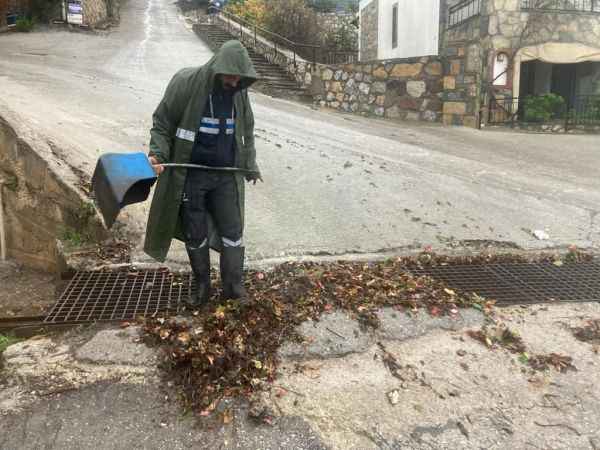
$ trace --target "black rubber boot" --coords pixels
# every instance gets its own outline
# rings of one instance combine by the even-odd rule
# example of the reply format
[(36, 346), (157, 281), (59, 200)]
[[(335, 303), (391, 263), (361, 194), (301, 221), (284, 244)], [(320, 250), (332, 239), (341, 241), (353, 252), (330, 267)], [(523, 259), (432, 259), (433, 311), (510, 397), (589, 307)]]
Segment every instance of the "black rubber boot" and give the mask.
[(235, 299), (246, 300), (246, 292), (244, 287), (243, 278), (244, 247), (224, 247), (220, 256), (220, 261), (221, 277), (223, 289), (222, 296), (223, 300)]
[(209, 246), (205, 245), (198, 249), (193, 249), (187, 248), (189, 259), (195, 279), (196, 287), (196, 294), (187, 300), (188, 305), (194, 308), (197, 308), (207, 304), (210, 298), (211, 291), (210, 272), (210, 261)]

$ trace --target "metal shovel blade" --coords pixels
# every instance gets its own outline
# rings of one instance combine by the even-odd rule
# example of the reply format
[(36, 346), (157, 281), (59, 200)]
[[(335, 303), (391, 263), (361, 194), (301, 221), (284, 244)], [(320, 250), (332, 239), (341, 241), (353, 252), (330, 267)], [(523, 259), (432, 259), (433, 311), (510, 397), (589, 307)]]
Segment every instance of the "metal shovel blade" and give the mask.
[(100, 211), (108, 228), (112, 227), (121, 209), (128, 205), (145, 201), (148, 197), (151, 189), (158, 179), (145, 153), (118, 154), (110, 153), (101, 156), (98, 160), (92, 180), (92, 190), (95, 195), (96, 205)]

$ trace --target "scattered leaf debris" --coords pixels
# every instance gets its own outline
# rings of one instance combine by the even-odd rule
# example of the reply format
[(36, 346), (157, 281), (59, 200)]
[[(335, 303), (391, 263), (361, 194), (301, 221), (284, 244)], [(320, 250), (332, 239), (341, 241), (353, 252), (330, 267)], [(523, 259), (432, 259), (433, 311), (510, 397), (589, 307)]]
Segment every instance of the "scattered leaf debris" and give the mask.
[(529, 358), (528, 363), (534, 370), (543, 371), (547, 370), (551, 367), (555, 368), (558, 372), (564, 373), (570, 370), (573, 371), (577, 371), (576, 367), (574, 366), (572, 357), (558, 354), (556, 353), (552, 353), (547, 355), (536, 355)]
[[(379, 327), (377, 312), (382, 306), (411, 311), (422, 309), (435, 316), (456, 316), (460, 308), (475, 308), (488, 312), (494, 302), (472, 294), (465, 295), (427, 276), (417, 277), (410, 273), (410, 268), (439, 264), (476, 264), (532, 261), (522, 256), (508, 255), (478, 255), (469, 257), (451, 258), (426, 251), (417, 257), (392, 259), (377, 262), (285, 263), (270, 271), (250, 272), (246, 275), (247, 305), (234, 302), (219, 303), (215, 295), (210, 305), (182, 320), (178, 318), (156, 317), (145, 320), (146, 342), (162, 347), (167, 378), (179, 387), (184, 408), (204, 416), (212, 414), (223, 398), (242, 397), (250, 400), (276, 378), (279, 348), (286, 341), (302, 341), (296, 332), (297, 326), (308, 320), (315, 320), (333, 310), (346, 310), (364, 327)], [(488, 346), (501, 346), (515, 353), (525, 353), (525, 347), (520, 337), (508, 329), (486, 328), (471, 335)], [(404, 383), (418, 377), (409, 366), (403, 367), (384, 348), (383, 363)], [(572, 255), (563, 258), (566, 263), (588, 260), (586, 255), (573, 248)], [(254, 415), (263, 423), (271, 423), (274, 415), (263, 411)], [(548, 365), (569, 367), (563, 359), (551, 359)], [(300, 369), (309, 376), (319, 377), (318, 369)], [(555, 254), (537, 258), (544, 261), (557, 261)], [(227, 413), (221, 421), (231, 420)]]
[(573, 335), (579, 340), (583, 342), (586, 342), (597, 345), (600, 344), (600, 319), (596, 319), (594, 320), (589, 320), (584, 326), (572, 328)]
[(553, 367), (559, 372), (564, 373), (570, 370), (577, 370), (573, 363), (572, 357), (555, 353), (551, 353), (547, 355), (531, 355), (527, 352), (527, 348), (523, 340), (516, 332), (511, 330), (505, 325), (501, 324), (485, 325), (479, 330), (470, 330), (466, 332), (469, 336), (485, 345), (490, 349), (503, 348), (514, 354), (518, 354), (518, 360), (523, 364), (527, 365), (536, 371), (545, 371)]
[[(148, 342), (163, 347), (169, 376), (181, 387), (184, 401), (189, 409), (207, 414), (213, 411), (215, 401), (223, 397), (248, 396), (260, 389), (262, 382), (273, 382), (278, 364), (277, 351), (286, 340), (298, 340), (295, 329), (307, 319), (318, 320), (321, 315), (335, 309), (348, 310), (364, 327), (377, 327), (379, 323), (376, 311), (385, 306), (408, 310), (426, 309), (440, 315), (454, 315), (459, 307), (471, 307), (474, 300), (449, 289), (444, 285), (428, 277), (414, 277), (407, 271), (404, 259), (399, 258), (378, 262), (345, 262), (330, 264), (304, 263), (286, 263), (268, 272), (248, 273), (246, 286), (250, 303), (243, 305), (233, 302), (221, 303), (215, 302), (195, 315), (184, 320), (172, 318), (158, 317), (146, 320), (144, 326)], [(309, 375), (315, 371), (306, 370)]]
[(496, 324), (494, 325), (485, 325), (479, 330), (470, 330), (466, 333), (474, 339), (477, 340), (492, 349), (500, 347), (504, 348), (513, 353), (525, 353), (526, 347), (522, 339), (517, 332), (511, 330), (503, 324)]

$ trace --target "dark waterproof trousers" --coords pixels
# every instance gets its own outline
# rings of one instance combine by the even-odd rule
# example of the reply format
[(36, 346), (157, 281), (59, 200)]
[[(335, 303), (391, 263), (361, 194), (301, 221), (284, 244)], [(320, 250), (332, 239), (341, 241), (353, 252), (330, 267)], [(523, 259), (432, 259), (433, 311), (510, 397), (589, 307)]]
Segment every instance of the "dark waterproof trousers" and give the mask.
[(180, 213), (181, 215), (186, 246), (189, 252), (208, 245), (208, 213), (212, 216), (218, 232), (223, 242), (223, 247), (242, 247), (242, 234), (243, 234), (237, 189), (234, 175), (228, 174), (214, 173), (193, 169), (188, 171)]

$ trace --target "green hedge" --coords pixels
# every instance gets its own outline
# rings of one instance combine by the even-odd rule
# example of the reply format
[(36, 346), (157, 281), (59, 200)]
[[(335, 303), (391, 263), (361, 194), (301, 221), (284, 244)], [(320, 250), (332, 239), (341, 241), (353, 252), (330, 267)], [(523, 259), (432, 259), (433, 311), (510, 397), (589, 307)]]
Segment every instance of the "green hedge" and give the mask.
[(564, 117), (566, 110), (566, 104), (564, 98), (559, 95), (551, 93), (539, 96), (532, 96), (525, 98), (523, 106), (524, 114), (524, 120), (527, 122), (546, 122), (555, 119), (559, 119)]

